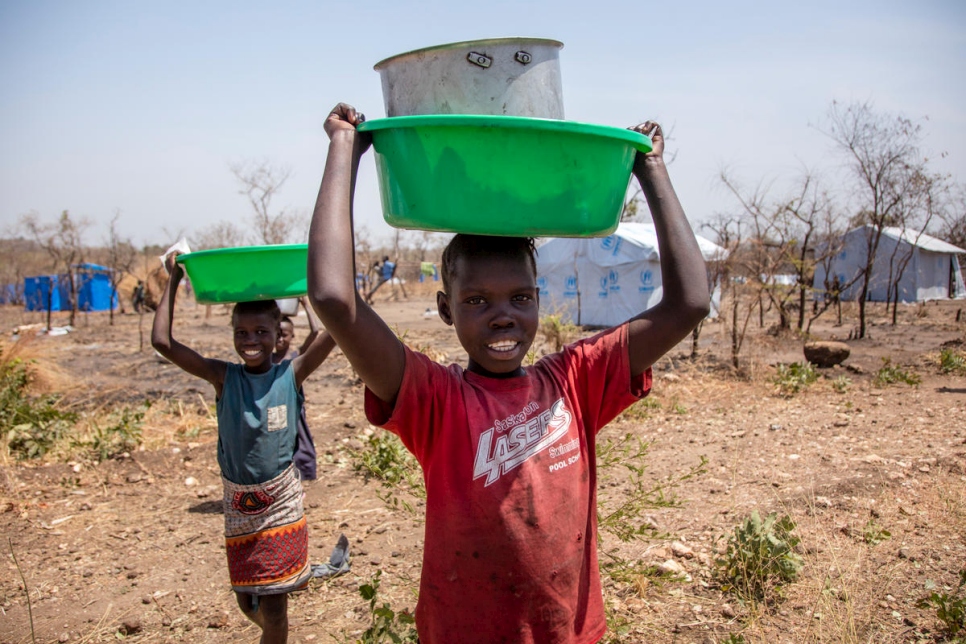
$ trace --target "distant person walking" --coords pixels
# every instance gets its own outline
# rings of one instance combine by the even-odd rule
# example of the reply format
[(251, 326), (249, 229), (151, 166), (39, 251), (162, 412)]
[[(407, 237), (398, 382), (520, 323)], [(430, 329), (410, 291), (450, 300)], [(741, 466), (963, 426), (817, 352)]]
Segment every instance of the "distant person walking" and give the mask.
[(379, 277), (379, 281), (375, 285), (366, 295), (366, 302), (372, 305), (372, 297), (381, 286), (395, 277), (396, 268), (396, 264), (389, 260), (389, 256), (383, 256), (381, 264), (377, 262), (370, 270), (376, 271)]
[(133, 290), (132, 297), (132, 302), (135, 313), (140, 313), (145, 300), (145, 285), (142, 280), (138, 280), (136, 285)]

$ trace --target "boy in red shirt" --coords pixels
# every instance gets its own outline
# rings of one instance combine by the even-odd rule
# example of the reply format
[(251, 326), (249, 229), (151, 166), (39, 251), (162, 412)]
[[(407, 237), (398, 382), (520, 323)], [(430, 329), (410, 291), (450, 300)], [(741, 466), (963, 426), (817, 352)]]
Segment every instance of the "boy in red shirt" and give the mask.
[(529, 239), (457, 235), (444, 252), (442, 271), (444, 290), (436, 295), (440, 318), (453, 327), (469, 358), (467, 368), (442, 366), (405, 346), (353, 288), (352, 194), (358, 163), (370, 140), (354, 128), (364, 118), (348, 105), (339, 104), (324, 123), (331, 142), (309, 236), (308, 291), (313, 307), (366, 385), (365, 406), (369, 420), (396, 433), (422, 464), (427, 493), (425, 548), (416, 620), (421, 643), (509, 642), (578, 644), (598, 642), (606, 628), (596, 549), (596, 481), (595, 436), (602, 427), (651, 388), (650, 365), (680, 341), (708, 314), (709, 302), (704, 263), (692, 231), (672, 187), (663, 160), (663, 136), (659, 126), (649, 122), (634, 128), (652, 137), (653, 152), (636, 156), (634, 172), (643, 189), (658, 233), (664, 292), (662, 302), (623, 324), (572, 345), (527, 367), (522, 366), (540, 325), (533, 242)]

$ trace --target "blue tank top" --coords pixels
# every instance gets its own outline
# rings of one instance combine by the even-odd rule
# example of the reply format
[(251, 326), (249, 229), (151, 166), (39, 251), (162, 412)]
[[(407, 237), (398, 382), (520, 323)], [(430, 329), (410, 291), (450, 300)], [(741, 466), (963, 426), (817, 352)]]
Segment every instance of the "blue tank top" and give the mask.
[(296, 444), (298, 416), (304, 400), (297, 388), (291, 360), (275, 365), (264, 374), (248, 373), (241, 364), (228, 363), (221, 397), (216, 404), (218, 424), (218, 461), (223, 475), (234, 483), (247, 485), (265, 482), (277, 476), (292, 463)]

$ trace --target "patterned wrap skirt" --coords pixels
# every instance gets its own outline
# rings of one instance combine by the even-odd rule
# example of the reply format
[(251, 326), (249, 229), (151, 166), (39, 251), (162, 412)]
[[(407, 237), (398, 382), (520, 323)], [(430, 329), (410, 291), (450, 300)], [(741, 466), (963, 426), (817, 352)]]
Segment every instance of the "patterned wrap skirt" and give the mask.
[(226, 548), (232, 589), (236, 592), (257, 595), (282, 594), (305, 587), (312, 573), (308, 561), (308, 530), (303, 508), (303, 489), (295, 465), (290, 465), (285, 471), (270, 481), (253, 485), (240, 485), (223, 478)]

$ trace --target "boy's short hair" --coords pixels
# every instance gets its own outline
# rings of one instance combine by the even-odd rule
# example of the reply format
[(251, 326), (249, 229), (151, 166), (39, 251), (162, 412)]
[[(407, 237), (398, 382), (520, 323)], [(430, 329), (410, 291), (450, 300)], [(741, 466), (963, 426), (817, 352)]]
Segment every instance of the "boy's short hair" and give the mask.
[(232, 322), (234, 323), (236, 316), (240, 314), (269, 314), (277, 324), (281, 321), (281, 312), (275, 300), (265, 300), (263, 301), (257, 301), (239, 302), (234, 305), (232, 312)]
[(294, 324), (291, 318), (287, 315), (282, 315), (279, 320), (280, 325), (281, 324), (285, 323), (292, 324), (294, 328)]
[(537, 273), (536, 264), (536, 251), (533, 237), (510, 237), (458, 234), (449, 242), (442, 254), (441, 274), (444, 292), (449, 293), (451, 281), (456, 275), (456, 264), (459, 257), (471, 259), (480, 258), (502, 257), (506, 258), (517, 257), (528, 261), (535, 277)]

